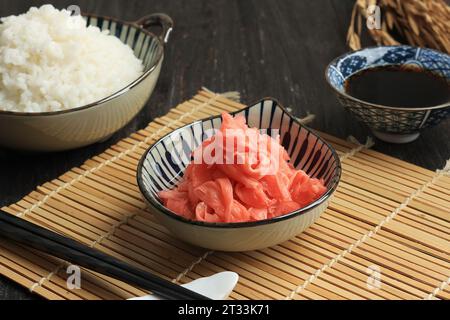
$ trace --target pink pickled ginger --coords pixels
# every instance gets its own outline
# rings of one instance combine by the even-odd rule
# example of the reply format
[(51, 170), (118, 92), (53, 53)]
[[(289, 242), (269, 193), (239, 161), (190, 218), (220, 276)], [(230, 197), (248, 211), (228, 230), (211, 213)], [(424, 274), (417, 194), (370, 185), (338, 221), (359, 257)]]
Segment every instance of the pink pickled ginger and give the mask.
[[(224, 112), (222, 116), (223, 121), (220, 129), (216, 135), (204, 141), (202, 145), (193, 152), (194, 160), (188, 165), (182, 182), (174, 189), (159, 192), (159, 196), (167, 208), (179, 215), (191, 220), (222, 223), (255, 221), (268, 219), (288, 213), (304, 207), (322, 196), (327, 190), (322, 180), (309, 177), (303, 170), (297, 170), (289, 163), (290, 158), (286, 151), (277, 140), (246, 125), (245, 118), (241, 116), (234, 117)], [(209, 162), (205, 153), (209, 155)]]

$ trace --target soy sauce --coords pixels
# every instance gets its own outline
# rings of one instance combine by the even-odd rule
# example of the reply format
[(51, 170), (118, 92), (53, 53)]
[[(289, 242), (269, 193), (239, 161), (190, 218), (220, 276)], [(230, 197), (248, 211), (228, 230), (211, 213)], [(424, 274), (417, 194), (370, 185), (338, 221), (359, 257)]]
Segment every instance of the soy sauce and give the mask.
[(345, 89), (348, 94), (363, 101), (385, 106), (405, 108), (415, 108), (436, 106), (450, 102), (450, 86), (444, 78), (428, 71), (421, 70), (414, 68), (396, 67), (388, 66), (364, 70), (350, 77), (345, 84)]

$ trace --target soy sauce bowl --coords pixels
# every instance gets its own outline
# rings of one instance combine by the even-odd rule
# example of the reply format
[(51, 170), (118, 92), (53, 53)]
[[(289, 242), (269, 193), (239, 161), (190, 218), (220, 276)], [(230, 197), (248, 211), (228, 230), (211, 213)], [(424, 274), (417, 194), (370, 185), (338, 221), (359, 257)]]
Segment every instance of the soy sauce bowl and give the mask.
[(333, 60), (328, 66), (325, 73), (325, 77), (331, 88), (335, 91), (340, 102), (348, 112), (370, 128), (375, 136), (381, 140), (392, 143), (407, 143), (416, 140), (423, 129), (435, 126), (450, 116), (450, 102), (435, 106), (414, 108), (402, 108), (376, 104), (361, 100), (349, 94), (345, 87), (346, 81), (356, 74), (362, 71), (387, 66), (412, 68), (431, 72), (443, 78), (450, 84), (450, 56), (444, 53), (435, 50), (402, 45), (400, 46), (387, 46), (371, 47), (345, 54)]

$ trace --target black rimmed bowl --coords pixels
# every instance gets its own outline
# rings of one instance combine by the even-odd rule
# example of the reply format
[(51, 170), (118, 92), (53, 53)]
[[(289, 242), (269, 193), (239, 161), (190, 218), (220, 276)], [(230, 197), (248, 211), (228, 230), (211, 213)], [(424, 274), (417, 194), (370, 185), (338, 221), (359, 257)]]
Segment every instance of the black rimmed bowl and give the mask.
[[(50, 112), (14, 112), (0, 110), (0, 145), (10, 148), (31, 151), (58, 151), (72, 149), (88, 145), (106, 139), (130, 122), (144, 106), (152, 93), (160, 73), (164, 55), (164, 46), (172, 29), (173, 23), (171, 18), (164, 14), (159, 13), (146, 16), (134, 22), (126, 22), (112, 18), (86, 14), (82, 14), (88, 26), (96, 26), (103, 30), (108, 30), (125, 44), (131, 47), (136, 57), (142, 60), (144, 65), (144, 73), (134, 81), (115, 93), (94, 103), (66, 110)], [(161, 35), (156, 35), (148, 30), (153, 26), (159, 26), (162, 30)]]
[(407, 143), (416, 140), (423, 129), (434, 126), (450, 116), (450, 102), (437, 106), (418, 108), (403, 108), (379, 105), (360, 100), (346, 93), (345, 82), (355, 74), (361, 71), (386, 66), (394, 66), (410, 68), (419, 68), (436, 74), (444, 78), (450, 85), (450, 55), (430, 49), (402, 45), (400, 46), (387, 46), (371, 47), (345, 54), (333, 60), (327, 67), (325, 76), (328, 83), (336, 93), (339, 101), (355, 118), (368, 126), (377, 138), (387, 142), (396, 143)]
[(217, 116), (198, 121), (178, 129), (160, 139), (145, 152), (138, 166), (137, 177), (138, 186), (151, 211), (161, 223), (177, 237), (189, 243), (202, 247), (214, 250), (227, 251), (245, 251), (259, 249), (275, 245), (290, 239), (308, 228), (321, 214), (326, 208), (330, 199), (338, 184), (341, 172), (339, 157), (334, 149), (314, 132), (301, 124), (291, 115), (275, 100), (267, 98), (249, 107), (234, 113), (245, 116), (248, 126), (261, 129), (278, 129), (282, 143), (291, 157), (294, 166), (307, 172), (310, 176), (324, 179), (328, 190), (322, 197), (302, 209), (275, 218), (253, 222), (233, 223), (210, 223), (188, 220), (176, 214), (165, 207), (157, 195), (159, 191), (174, 188), (183, 177), (184, 171), (191, 159), (191, 152), (212, 135), (212, 129), (218, 129), (221, 124), (221, 117)]

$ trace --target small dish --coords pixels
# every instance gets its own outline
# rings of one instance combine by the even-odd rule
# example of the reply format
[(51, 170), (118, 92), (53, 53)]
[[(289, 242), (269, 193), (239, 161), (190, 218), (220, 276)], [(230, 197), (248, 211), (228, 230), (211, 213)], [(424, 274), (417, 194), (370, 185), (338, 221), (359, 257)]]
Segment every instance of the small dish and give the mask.
[(172, 189), (183, 177), (183, 173), (190, 161), (192, 151), (213, 134), (210, 129), (219, 128), (222, 120), (221, 115), (198, 121), (178, 129), (160, 139), (144, 153), (138, 165), (137, 178), (138, 186), (151, 211), (160, 222), (176, 236), (189, 243), (209, 249), (225, 251), (246, 251), (263, 248), (275, 245), (294, 237), (312, 224), (326, 208), (330, 199), (338, 184), (340, 178), (341, 168), (339, 158), (335, 150), (314, 132), (303, 125), (275, 100), (267, 98), (251, 106), (236, 112), (232, 115), (243, 115), (246, 119), (249, 126), (261, 129), (279, 129), (280, 140), (290, 156), (295, 167), (303, 170), (311, 176), (324, 179), (327, 191), (322, 197), (303, 208), (275, 218), (252, 222), (230, 223), (210, 223), (188, 220), (176, 214), (165, 207), (160, 200), (157, 193), (162, 190)]
[(430, 127), (435, 126), (450, 115), (450, 102), (438, 106), (418, 108), (402, 108), (379, 105), (360, 100), (346, 93), (344, 84), (351, 76), (363, 70), (385, 66), (411, 66), (430, 71), (446, 79), (450, 84), (450, 56), (431, 49), (414, 47), (404, 45), (400, 46), (389, 46), (371, 47), (345, 54), (333, 60), (327, 67), (325, 76), (328, 83), (335, 91), (340, 102), (345, 109), (370, 128), (376, 137), (384, 141), (394, 143), (405, 143), (413, 141), (419, 137), (421, 130)]
[[(134, 22), (124, 22), (113, 18), (90, 15), (83, 15), (88, 25), (96, 26), (103, 30), (109, 29), (112, 34), (131, 47), (136, 57), (142, 60), (144, 64), (144, 73), (137, 79), (119, 91), (97, 102), (71, 109), (51, 112), (15, 112), (0, 110), (0, 145), (9, 148), (30, 151), (59, 151), (77, 148), (105, 140), (128, 123), (144, 106), (152, 93), (158, 79), (164, 55), (164, 45), (167, 41), (173, 25), (172, 19), (164, 14), (157, 13), (146, 16)], [(147, 30), (150, 26), (162, 26), (162, 34), (158, 36)]]

